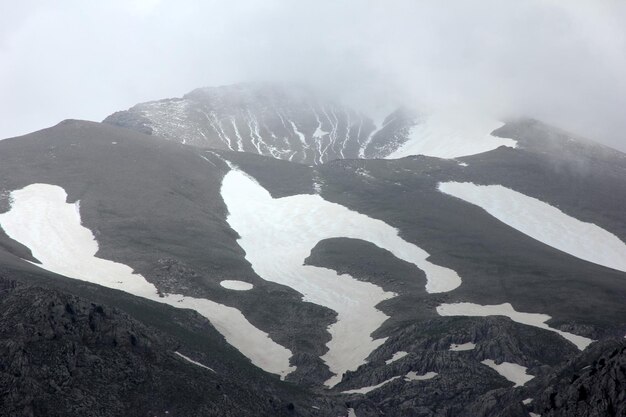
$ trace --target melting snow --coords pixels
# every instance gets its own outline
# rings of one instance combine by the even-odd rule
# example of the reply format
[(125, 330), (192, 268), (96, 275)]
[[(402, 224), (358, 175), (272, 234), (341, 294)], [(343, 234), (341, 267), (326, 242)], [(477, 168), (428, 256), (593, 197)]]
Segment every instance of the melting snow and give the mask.
[(9, 237), (27, 246), (31, 251), (33, 256), (41, 262), (40, 267), (68, 277), (94, 283), (179, 308), (187, 308), (195, 310), (209, 320), (228, 342), (238, 349), (256, 365), (269, 372), (284, 376), (296, 368), (289, 366), (291, 352), (271, 340), (267, 334), (250, 324), (239, 310), (206, 299), (189, 297), (178, 294), (166, 294), (162, 297), (158, 295), (156, 287), (139, 274), (134, 274), (131, 268), (125, 265), (96, 257), (98, 244), (90, 230), (82, 226), (78, 205), (66, 203), (67, 195), (62, 187), (46, 184), (32, 184), (20, 190), (13, 191), (11, 195), (13, 202), (9, 211), (0, 215), (0, 224)]
[(591, 223), (586, 223), (569, 216), (555, 207), (536, 199), (499, 185), (478, 185), (471, 183), (448, 182), (439, 184), (439, 189), (443, 192), (477, 205), (502, 222), (539, 241), (583, 260), (626, 272), (626, 244), (609, 232)]
[(236, 280), (224, 280), (220, 282), (221, 286), (228, 289), (240, 291), (244, 291), (249, 290), (253, 288), (253, 284), (247, 282)]
[(495, 370), (499, 374), (508, 380), (514, 383), (516, 387), (523, 386), (527, 382), (535, 377), (526, 373), (527, 368), (523, 366), (514, 363), (508, 362), (502, 362), (501, 364), (497, 364), (492, 360), (488, 359), (481, 362), (481, 363)]
[(412, 155), (422, 155), (449, 159), (481, 153), (493, 150), (501, 146), (516, 147), (518, 143), (514, 140), (492, 136), (491, 132), (501, 127), (504, 123), (474, 115), (467, 115), (435, 113), (427, 116), (424, 120), (412, 128), (408, 140), (396, 150), (385, 158), (390, 159), (401, 158)]
[[(341, 393), (346, 394), (366, 394), (379, 388), (394, 380), (401, 378), (401, 376), (395, 376), (380, 383), (375, 385), (344, 391)], [(433, 378), (439, 374), (435, 372), (427, 372), (426, 374), (420, 375), (413, 371), (409, 371), (403, 378), (405, 382), (415, 381), (428, 380)]]
[(174, 353), (183, 359), (195, 365), (206, 369), (215, 373), (215, 371), (211, 368), (204, 365), (199, 362), (195, 361), (188, 357), (184, 355), (179, 352), (175, 351)]
[(439, 374), (436, 372), (427, 372), (426, 374), (420, 375), (418, 374), (414, 371), (409, 371), (405, 376), (405, 381), (413, 381), (428, 380), (433, 378)]
[(576, 345), (580, 350), (584, 350), (592, 341), (591, 339), (549, 327), (545, 322), (551, 318), (548, 314), (530, 313), (519, 312), (513, 309), (512, 305), (508, 303), (497, 305), (482, 305), (464, 302), (463, 303), (442, 304), (436, 308), (439, 315), (444, 316), (473, 316), (477, 317), (496, 316), (505, 316), (516, 322), (527, 325), (555, 332)]
[(386, 364), (389, 364), (394, 362), (408, 355), (408, 352), (402, 351), (397, 351), (399, 352), (395, 352), (390, 359), (386, 360)]
[(328, 307), (338, 313), (337, 322), (328, 327), (333, 339), (326, 346), (330, 349), (322, 358), (335, 375), (325, 383), (331, 387), (340, 381), (343, 372), (357, 368), (373, 350), (384, 343), (385, 339), (373, 340), (370, 335), (389, 317), (376, 308), (376, 304), (395, 295), (370, 283), (359, 281), (346, 274), (340, 276), (333, 270), (302, 264), (316, 244), (324, 239), (345, 237), (369, 241), (392, 252), (396, 257), (412, 263), (425, 271), (427, 279), (426, 290), (431, 293), (449, 291), (459, 286), (462, 281), (455, 271), (431, 263), (426, 260), (429, 254), (420, 248), (399, 238), (397, 230), (384, 223), (325, 200), (320, 195), (298, 195), (275, 199), (266, 190), (250, 177), (238, 170), (231, 170), (223, 179), (221, 193), (229, 212), (227, 220), (230, 225), (241, 237), (238, 242), (256, 273), (266, 280), (289, 286), (303, 295), (305, 301)]
[(364, 387), (361, 388), (344, 391), (341, 393), (348, 394), (366, 394), (377, 389), (390, 382), (399, 378), (401, 377), (399, 376), (395, 376), (380, 383), (376, 385)]
[(468, 343), (458, 344), (451, 344), (449, 348), (450, 351), (464, 351), (473, 350), (476, 346), (475, 344), (471, 342), (466, 342)]

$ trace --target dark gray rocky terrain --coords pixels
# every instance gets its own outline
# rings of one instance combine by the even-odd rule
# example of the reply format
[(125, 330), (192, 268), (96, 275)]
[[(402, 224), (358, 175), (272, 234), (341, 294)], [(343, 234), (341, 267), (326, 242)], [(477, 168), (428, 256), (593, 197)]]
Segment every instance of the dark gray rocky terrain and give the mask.
[[(245, 363), (206, 322), (196, 317), (187, 317), (184, 331), (171, 331), (172, 324), (158, 328), (144, 324), (118, 309), (57, 290), (0, 279), (0, 383), (2, 387), (0, 416), (68, 416), (72, 415), (107, 416), (303, 416), (328, 415), (343, 410), (325, 399), (267, 377)], [(185, 343), (184, 333), (199, 333), (204, 343)], [(190, 356), (211, 368), (207, 369), (191, 363), (176, 352)], [(169, 314), (159, 306), (148, 306), (162, 315)], [(200, 353), (190, 350), (202, 346)], [(176, 321), (176, 313), (169, 320)]]

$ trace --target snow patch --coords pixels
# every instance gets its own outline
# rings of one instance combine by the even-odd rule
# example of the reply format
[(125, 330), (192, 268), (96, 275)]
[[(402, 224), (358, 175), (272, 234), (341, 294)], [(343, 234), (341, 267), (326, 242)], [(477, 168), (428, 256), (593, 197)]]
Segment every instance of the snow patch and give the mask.
[(208, 370), (215, 373), (217, 372), (213, 370), (213, 369), (204, 365), (199, 362), (195, 361), (188, 357), (184, 355), (177, 351), (174, 352), (174, 353), (183, 359), (195, 365)]
[(448, 182), (439, 184), (439, 190), (478, 206), (502, 222), (539, 241), (578, 258), (604, 266), (626, 272), (626, 245), (618, 237), (594, 224), (580, 221), (564, 213), (559, 209), (539, 200), (499, 185), (478, 185), (471, 183)]
[(224, 280), (220, 282), (220, 285), (225, 288), (238, 291), (245, 291), (250, 290), (253, 288), (253, 284), (247, 282), (236, 280)]
[(438, 314), (442, 316), (466, 316), (475, 317), (498, 316), (505, 316), (518, 323), (540, 328), (557, 333), (577, 346), (579, 350), (583, 350), (594, 341), (588, 338), (559, 330), (548, 326), (545, 322), (551, 318), (549, 315), (537, 313), (529, 313), (519, 312), (514, 309), (510, 303), (505, 303), (498, 305), (482, 305), (464, 302), (460, 303), (442, 304), (437, 307)]
[(500, 364), (496, 364), (492, 359), (488, 359), (481, 362), (481, 363), (495, 370), (499, 374), (508, 380), (514, 383), (516, 387), (523, 386), (527, 382), (535, 377), (526, 373), (527, 368), (523, 366), (514, 363), (508, 362), (503, 362)]
[(409, 371), (405, 376), (404, 380), (407, 381), (415, 381), (428, 380), (433, 378), (439, 374), (436, 372), (427, 372), (426, 374), (420, 375), (416, 373), (418, 372), (413, 371)]
[(385, 361), (386, 364), (390, 364), (408, 355), (408, 352), (404, 351), (398, 351), (393, 354), (391, 358)]
[(249, 323), (240, 311), (234, 308), (216, 303), (207, 299), (190, 297), (179, 294), (167, 294), (159, 296), (156, 287), (139, 274), (135, 274), (129, 266), (96, 257), (98, 250), (98, 244), (90, 230), (81, 225), (81, 217), (76, 205), (66, 203), (67, 195), (64, 189), (58, 186), (46, 184), (32, 184), (20, 190), (13, 191), (11, 195), (13, 202), (9, 211), (0, 215), (0, 225), (8, 236), (29, 248), (33, 256), (41, 262), (39, 267), (64, 276), (127, 292), (131, 294), (178, 308), (193, 309), (208, 319), (229, 343), (250, 359), (254, 364), (268, 372), (279, 374), (283, 377), (295, 369), (288, 364), (291, 354), (289, 350), (271, 340), (268, 335)]
[(505, 146), (515, 148), (518, 143), (514, 140), (490, 135), (495, 130), (503, 126), (502, 122), (476, 115), (453, 113), (435, 113), (425, 116), (423, 120), (412, 128), (407, 141), (385, 158), (390, 159), (395, 159), (413, 155), (422, 155), (448, 159), (477, 154), (493, 150), (501, 146)]
[(527, 398), (522, 401), (522, 404), (527, 405), (531, 404), (533, 402), (533, 398)]
[(371, 334), (389, 317), (376, 308), (377, 304), (396, 295), (373, 284), (357, 280), (347, 274), (339, 275), (333, 270), (302, 264), (316, 244), (325, 239), (343, 237), (366, 240), (390, 251), (398, 258), (412, 263), (425, 272), (427, 279), (426, 289), (429, 293), (450, 291), (460, 285), (461, 280), (455, 271), (427, 262), (429, 254), (420, 248), (400, 238), (396, 229), (379, 220), (373, 219), (338, 204), (328, 202), (318, 195), (305, 194), (273, 199), (269, 192), (248, 175), (234, 168), (223, 179), (221, 194), (229, 213), (226, 221), (241, 237), (238, 242), (256, 273), (265, 280), (288, 286), (301, 293), (305, 301), (328, 307), (338, 313), (337, 322), (328, 327), (332, 338), (327, 345), (329, 350), (322, 358), (335, 375), (325, 383), (331, 387), (340, 382), (343, 372), (353, 370), (363, 363), (372, 351), (384, 343), (385, 339), (372, 339)]
[(344, 391), (341, 393), (346, 394), (366, 394), (379, 388), (385, 385), (390, 382), (400, 378), (400, 376), (395, 376), (380, 383), (376, 385), (364, 387), (361, 388)]
[(466, 351), (473, 350), (476, 346), (475, 344), (471, 342), (466, 342), (468, 343), (458, 344), (451, 344), (449, 348), (450, 351)]
[[(341, 393), (346, 394), (366, 394), (379, 388), (397, 379), (401, 378), (401, 376), (395, 376), (375, 385), (344, 391)], [(404, 377), (403, 380), (407, 382), (413, 381), (428, 380), (433, 378), (439, 374), (435, 372), (427, 372), (426, 374), (420, 375), (413, 371), (409, 371)]]

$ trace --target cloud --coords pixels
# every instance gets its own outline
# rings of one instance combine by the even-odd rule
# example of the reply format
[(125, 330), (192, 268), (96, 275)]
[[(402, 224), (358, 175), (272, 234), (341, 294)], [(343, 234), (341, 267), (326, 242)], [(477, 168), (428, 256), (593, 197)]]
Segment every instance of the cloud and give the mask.
[(626, 100), (626, 4), (615, 1), (560, 1), (554, 0), (482, 1), (350, 0), (330, 1), (247, 0), (233, 1), (149, 0), (94, 2), (67, 0), (52, 3), (32, 0), (18, 3), (0, 17), (0, 130), (0, 137), (36, 130), (68, 117), (100, 120), (108, 114), (141, 101), (181, 95), (195, 87), (251, 80), (303, 82), (369, 109), (404, 101), (415, 106), (469, 108), (502, 116), (530, 115), (626, 150), (626, 120), (623, 116)]

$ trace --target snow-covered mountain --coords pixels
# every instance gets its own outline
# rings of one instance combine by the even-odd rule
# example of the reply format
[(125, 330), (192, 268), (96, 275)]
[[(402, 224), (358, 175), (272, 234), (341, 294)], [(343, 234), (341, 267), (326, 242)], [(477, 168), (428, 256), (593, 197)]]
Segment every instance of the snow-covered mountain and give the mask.
[[(489, 416), (568, 415), (619, 415), (626, 406), (619, 392), (625, 381), (620, 367), (626, 355), (626, 155), (528, 119), (505, 123), (464, 115), (391, 113), (382, 123), (342, 107), (312, 99), (310, 94), (271, 86), (247, 85), (196, 90), (183, 98), (142, 104), (98, 123), (69, 120), (31, 135), (0, 141), (0, 273), (10, 296), (2, 305), (4, 317), (23, 317), (17, 342), (9, 340), (12, 330), (3, 331), (4, 355), (13, 367), (0, 369), (13, 383), (7, 414), (38, 405), (32, 395), (67, 398), (39, 414), (90, 412), (90, 402), (110, 396), (117, 411), (99, 409), (92, 415), (167, 415), (432, 416), (455, 415)], [(78, 381), (89, 381), (87, 351), (97, 350), (99, 363), (117, 370), (125, 357), (131, 358), (134, 384), (153, 380), (150, 392), (140, 390), (124, 396), (110, 394), (117, 375), (107, 373), (78, 395), (81, 384), (64, 384), (68, 373)], [(175, 381), (201, 374), (202, 386), (190, 391), (181, 384), (179, 402), (172, 395), (168, 375)], [(48, 373), (37, 373), (38, 354), (63, 351)], [(564, 393), (561, 388), (565, 379), (576, 380), (577, 393)], [(46, 385), (30, 386), (27, 378), (46, 378)], [(36, 291), (38, 301), (32, 307), (24, 300)], [(242, 398), (237, 406), (219, 398)]]
[(501, 126), (501, 122), (480, 115), (434, 114), (419, 113), (404, 107), (383, 115), (366, 115), (318, 96), (303, 88), (289, 87), (267, 84), (239, 84), (229, 86), (197, 89), (182, 97), (139, 104), (126, 111), (117, 112), (106, 118), (104, 122), (136, 130), (193, 146), (253, 153), (305, 164), (318, 164), (336, 159), (375, 158), (396, 158), (416, 154), (448, 158), (484, 152), (502, 146), (516, 146), (514, 141), (491, 136), (491, 132)]

